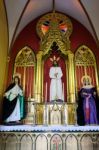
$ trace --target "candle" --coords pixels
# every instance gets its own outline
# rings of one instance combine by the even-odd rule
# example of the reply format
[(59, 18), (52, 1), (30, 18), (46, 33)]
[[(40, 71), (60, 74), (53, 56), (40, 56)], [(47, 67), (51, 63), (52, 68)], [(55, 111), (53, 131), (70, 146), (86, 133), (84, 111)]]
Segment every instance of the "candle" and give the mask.
[(32, 76), (31, 67), (29, 68), (30, 80), (29, 81), (30, 85), (29, 90), (30, 94), (30, 98), (31, 98), (31, 94), (32, 90), (31, 92), (32, 80)]
[(45, 87), (46, 85), (45, 89), (46, 87), (45, 94), (45, 102), (47, 102), (47, 81)]
[(65, 105), (64, 110), (64, 122), (67, 126), (68, 124), (68, 105)]
[(62, 90), (63, 94), (63, 102), (64, 100), (64, 82), (63, 85), (63, 92)]

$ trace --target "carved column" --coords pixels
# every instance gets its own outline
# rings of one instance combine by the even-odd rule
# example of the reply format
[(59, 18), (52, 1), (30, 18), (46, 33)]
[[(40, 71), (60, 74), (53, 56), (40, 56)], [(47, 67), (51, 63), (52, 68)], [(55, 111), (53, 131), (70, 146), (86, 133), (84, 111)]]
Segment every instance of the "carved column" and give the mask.
[(95, 64), (95, 69), (96, 81), (96, 85), (98, 97), (99, 97), (99, 82), (98, 75), (96, 61)]
[(37, 55), (37, 65), (36, 78), (35, 92), (35, 98), (36, 102), (40, 103), (42, 100), (42, 58), (43, 52), (41, 51), (39, 51)]
[(68, 73), (68, 81), (69, 90), (68, 93), (69, 91), (68, 95), (69, 93), (69, 98), (68, 102), (73, 103), (75, 103), (75, 85), (74, 72), (74, 54), (70, 52), (68, 55), (68, 70), (69, 68)]

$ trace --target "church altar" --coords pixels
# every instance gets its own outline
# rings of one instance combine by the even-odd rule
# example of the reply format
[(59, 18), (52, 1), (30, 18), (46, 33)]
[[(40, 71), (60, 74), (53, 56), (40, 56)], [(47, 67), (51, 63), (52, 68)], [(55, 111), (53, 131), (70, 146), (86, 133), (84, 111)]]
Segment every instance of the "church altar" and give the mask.
[(23, 131), (27, 132), (31, 132), (29, 131), (34, 132), (50, 132), (48, 131), (53, 132), (98, 132), (99, 130), (99, 126), (97, 125), (93, 126), (95, 125), (80, 126), (76, 125), (66, 125), (68, 126), (64, 125), (47, 125), (49, 126), (45, 125), (13, 125), (15, 126), (9, 125), (0, 125), (0, 132), (9, 132), (9, 131), (13, 132), (11, 131), (16, 132), (14, 131), (19, 132), (23, 132)]
[[(26, 116), (24, 120), (22, 120), (22, 124), (16, 125), (0, 125), (0, 150), (27, 150), (27, 146), (29, 150), (99, 150), (99, 126), (94, 125), (82, 126), (77, 126), (77, 110), (78, 92), (81, 88), (82, 84), (81, 80), (83, 76), (88, 75), (92, 78), (92, 84), (97, 87), (97, 92), (99, 96), (99, 89), (98, 91), (99, 84), (97, 71), (96, 60), (90, 48), (85, 45), (79, 46), (75, 53), (72, 50), (70, 37), (72, 33), (73, 29), (73, 25), (71, 21), (67, 16), (60, 13), (52, 12), (54, 13), (49, 13), (41, 17), (36, 26), (38, 35), (40, 39), (40, 46), (37, 52), (27, 46), (23, 47), (12, 60), (16, 61), (13, 62), (14, 70), (13, 74), (20, 74), (21, 78), (20, 77), (21, 84), (23, 88), (26, 99), (25, 104)], [(53, 67), (54, 76), (55, 80), (49, 75)], [(54, 66), (55, 61), (57, 62), (58, 66)], [(61, 77), (57, 76), (62, 73)], [(59, 83), (55, 81), (62, 81)], [(10, 72), (10, 78), (12, 75)], [(52, 81), (54, 81), (52, 85), (51, 84)], [(49, 96), (52, 95), (52, 98)], [(59, 96), (61, 93), (61, 97)]]
[(64, 126), (66, 125), (47, 125), (49, 126), (41, 125), (16, 125), (12, 126), (0, 125), (0, 150), (27, 150), (27, 146), (28, 148), (28, 150), (98, 150), (99, 148), (99, 126), (84, 126), (70, 125)]

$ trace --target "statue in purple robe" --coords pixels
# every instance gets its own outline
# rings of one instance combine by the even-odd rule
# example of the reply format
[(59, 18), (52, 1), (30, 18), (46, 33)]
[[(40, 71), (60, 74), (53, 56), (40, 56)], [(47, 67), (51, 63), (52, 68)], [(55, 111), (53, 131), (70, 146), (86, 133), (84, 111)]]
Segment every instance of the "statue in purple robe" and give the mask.
[(91, 125), (98, 124), (98, 120), (97, 107), (96, 105), (98, 100), (97, 101), (97, 96), (96, 89), (91, 83), (91, 78), (88, 76), (83, 76), (82, 79), (83, 86), (79, 92), (79, 96), (77, 112), (78, 117), (77, 120), (79, 125), (86, 125), (93, 124)]

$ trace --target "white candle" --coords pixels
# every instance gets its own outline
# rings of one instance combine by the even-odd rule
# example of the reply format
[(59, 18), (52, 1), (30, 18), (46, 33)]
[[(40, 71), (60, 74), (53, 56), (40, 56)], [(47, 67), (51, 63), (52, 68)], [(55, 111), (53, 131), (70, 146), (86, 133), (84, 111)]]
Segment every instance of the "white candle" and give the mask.
[(64, 100), (64, 82), (63, 84), (63, 102)]
[(35, 100), (37, 99), (37, 85), (35, 84), (34, 96)]
[(65, 105), (64, 110), (64, 120), (65, 118), (64, 122), (67, 126), (68, 124), (68, 105)]
[(47, 102), (47, 81), (45, 87), (46, 85), (45, 89), (46, 87), (45, 94), (45, 102)]

